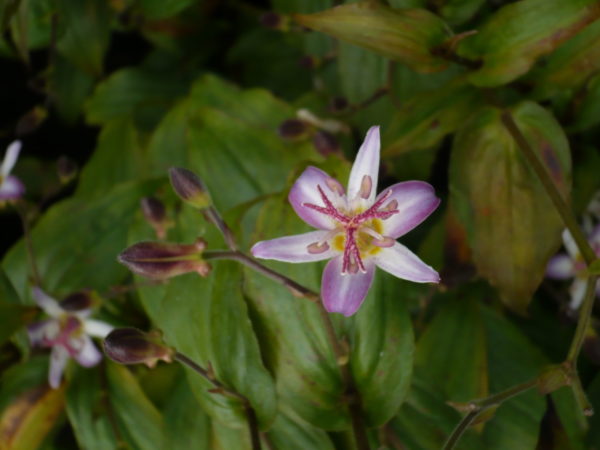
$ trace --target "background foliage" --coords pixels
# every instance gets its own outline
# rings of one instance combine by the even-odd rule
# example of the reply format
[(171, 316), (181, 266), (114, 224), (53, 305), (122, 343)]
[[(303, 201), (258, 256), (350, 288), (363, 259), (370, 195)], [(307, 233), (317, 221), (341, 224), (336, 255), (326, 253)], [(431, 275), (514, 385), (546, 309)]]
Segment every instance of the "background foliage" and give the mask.
[[(543, 367), (564, 361), (578, 316), (568, 309), (568, 283), (544, 281), (545, 265), (561, 244), (562, 221), (502, 120), (502, 111), (509, 111), (562, 193), (580, 215), (600, 185), (598, 144), (600, 135), (600, 2), (592, 0), (398, 0), (361, 2), (322, 0), (223, 1), (203, 0), (4, 0), (0, 5), (3, 108), (0, 133), (4, 145), (19, 136), (25, 145), (15, 172), (27, 185), (26, 204), (36, 262), (45, 289), (57, 299), (83, 288), (94, 289), (104, 301), (98, 317), (115, 325), (163, 330), (165, 341), (204, 366), (210, 363), (219, 379), (248, 398), (258, 416), (264, 442), (277, 449), (351, 449), (350, 417), (341, 398), (343, 385), (315, 305), (234, 262), (214, 262), (210, 278), (190, 274), (150, 286), (115, 261), (127, 245), (156, 238), (140, 209), (140, 198), (152, 195), (163, 201), (175, 226), (168, 231), (168, 241), (189, 243), (203, 235), (212, 250), (225, 247), (220, 236), (198, 213), (182, 206), (170, 189), (166, 174), (170, 166), (186, 167), (200, 175), (246, 251), (257, 240), (307, 231), (286, 201), (288, 188), (309, 163), (345, 181), (356, 148), (370, 125), (383, 127), (381, 186), (413, 178), (430, 181), (443, 201), (439, 211), (402, 241), (443, 274), (440, 287), (411, 284), (380, 273), (361, 311), (349, 320), (334, 317), (339, 334), (349, 341), (349, 365), (359, 392), (373, 448), (439, 449), (463, 415), (450, 405), (484, 397), (538, 376)], [(6, 206), (1, 217), (5, 251), (0, 270), (0, 448), (69, 449), (250, 448), (243, 409), (232, 399), (208, 392), (211, 384), (174, 364), (126, 368), (107, 360), (92, 370), (69, 365), (66, 383), (56, 391), (46, 386), (48, 352), (30, 349), (23, 326), (37, 317), (31, 296), (31, 271), (15, 208)], [(505, 402), (466, 432), (458, 447), (465, 449), (600, 449), (600, 416), (584, 417), (568, 386), (544, 396), (533, 390)], [(600, 411), (600, 345), (595, 312), (578, 366), (582, 384), (595, 408)], [(321, 265), (268, 265), (313, 289), (318, 289)], [(300, 136), (287, 137), (280, 126), (302, 108), (335, 123), (306, 125)], [(81, 165), (76, 178), (61, 182), (54, 169), (59, 154)]]

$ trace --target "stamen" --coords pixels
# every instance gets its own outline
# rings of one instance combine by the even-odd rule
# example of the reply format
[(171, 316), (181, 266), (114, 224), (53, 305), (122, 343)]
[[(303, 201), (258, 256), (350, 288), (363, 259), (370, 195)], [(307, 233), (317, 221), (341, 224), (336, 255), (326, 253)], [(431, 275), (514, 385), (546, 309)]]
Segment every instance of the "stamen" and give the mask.
[(361, 228), (361, 231), (375, 238), (371, 240), (371, 244), (380, 247), (386, 248), (391, 247), (395, 244), (395, 240), (390, 237), (381, 235), (371, 228), (367, 226)]
[(370, 176), (366, 175), (362, 178), (359, 194), (360, 197), (364, 199), (368, 199), (370, 196), (372, 188), (372, 180)]
[(398, 207), (398, 201), (394, 199), (395, 200), (390, 201), (383, 209), (385, 211), (396, 210)]
[(322, 200), (326, 207), (324, 207), (309, 203), (303, 203), (302, 205), (309, 208), (317, 211), (333, 218), (339, 222), (346, 224), (350, 222), (350, 218), (340, 213), (326, 195), (320, 185), (317, 185), (317, 188), (320, 194)]
[(327, 186), (332, 192), (336, 193), (340, 196), (341, 196), (345, 195), (345, 191), (342, 185), (336, 180), (332, 178), (327, 178), (325, 182)]
[(313, 254), (320, 254), (330, 249), (329, 244), (326, 242), (315, 242), (307, 246), (307, 249), (308, 253)]

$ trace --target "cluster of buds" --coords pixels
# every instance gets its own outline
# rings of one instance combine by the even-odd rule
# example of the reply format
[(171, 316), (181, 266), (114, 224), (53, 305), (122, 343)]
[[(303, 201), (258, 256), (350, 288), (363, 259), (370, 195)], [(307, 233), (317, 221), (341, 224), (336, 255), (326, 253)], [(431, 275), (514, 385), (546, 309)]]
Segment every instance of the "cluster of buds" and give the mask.
[(146, 364), (149, 368), (153, 368), (159, 360), (169, 363), (173, 361), (175, 350), (163, 344), (161, 334), (157, 331), (153, 331), (146, 333), (134, 328), (120, 328), (112, 331), (105, 339), (103, 344), (105, 353), (109, 358), (118, 363), (123, 364)]

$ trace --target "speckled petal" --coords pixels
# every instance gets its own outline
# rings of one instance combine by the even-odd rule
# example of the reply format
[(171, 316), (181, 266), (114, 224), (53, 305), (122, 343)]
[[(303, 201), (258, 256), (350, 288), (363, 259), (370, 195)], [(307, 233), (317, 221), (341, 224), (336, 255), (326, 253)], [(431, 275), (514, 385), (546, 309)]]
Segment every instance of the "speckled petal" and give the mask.
[(377, 266), (386, 271), (399, 278), (415, 282), (424, 283), (438, 283), (440, 280), (439, 274), (431, 267), (424, 263), (421, 259), (402, 244), (396, 243), (393, 247), (383, 248), (373, 257)]
[(102, 321), (91, 319), (85, 319), (83, 323), (85, 333), (91, 336), (98, 337), (103, 339), (115, 328), (109, 324)]
[(331, 258), (338, 253), (330, 247), (321, 253), (310, 253), (306, 247), (317, 242), (321, 242), (326, 239), (330, 232), (326, 231), (316, 231), (297, 235), (283, 237), (271, 240), (257, 242), (250, 250), (255, 257), (263, 259), (269, 259), (287, 262), (298, 263), (319, 261)]
[(102, 360), (102, 355), (93, 342), (89, 336), (81, 336), (83, 346), (82, 344), (81, 350), (77, 354), (73, 355), (79, 364), (85, 367), (91, 367), (96, 365)]
[(288, 198), (292, 206), (300, 218), (313, 227), (325, 230), (330, 230), (334, 228), (335, 224), (334, 220), (330, 217), (313, 209), (303, 206), (307, 203), (325, 207), (317, 186), (320, 186), (328, 197), (336, 207), (345, 202), (344, 196), (342, 197), (328, 186), (332, 181), (337, 184), (340, 183), (323, 171), (315, 167), (309, 166), (295, 182), (290, 191)]
[(383, 204), (384, 208), (389, 202), (396, 201), (399, 212), (383, 221), (383, 230), (382, 234), (389, 236), (395, 239), (407, 233), (424, 221), (440, 204), (440, 199), (435, 196), (435, 192), (432, 186), (426, 182), (418, 181), (406, 181), (391, 186), (382, 191), (375, 201), (376, 201), (391, 190), (392, 192), (388, 200)]
[(323, 273), (321, 291), (322, 298), (325, 309), (329, 312), (342, 314), (348, 316), (354, 315), (363, 302), (373, 281), (374, 271), (375, 267), (371, 259), (364, 261), (366, 273), (358, 272), (354, 274), (346, 274), (342, 275), (342, 256), (337, 256), (330, 261), (326, 266)]
[(6, 152), (1, 166), (0, 167), (0, 177), (5, 177), (9, 175), (17, 161), (21, 148), (21, 142), (17, 140), (11, 143), (8, 147)]
[(43, 290), (36, 286), (32, 290), (34, 299), (39, 307), (40, 307), (49, 315), (53, 317), (58, 317), (62, 315), (64, 311), (60, 306), (58, 302), (46, 294)]
[(380, 133), (379, 126), (372, 126), (367, 133), (365, 139), (358, 152), (356, 158), (352, 167), (348, 183), (347, 196), (350, 201), (354, 201), (361, 189), (364, 176), (369, 176), (371, 179), (371, 186), (370, 195), (364, 201), (364, 206), (372, 204), (375, 198), (377, 189), (380, 158)]
[(25, 187), (21, 181), (15, 176), (9, 175), (2, 180), (0, 184), (0, 200), (13, 200), (19, 198), (23, 195), (25, 191)]

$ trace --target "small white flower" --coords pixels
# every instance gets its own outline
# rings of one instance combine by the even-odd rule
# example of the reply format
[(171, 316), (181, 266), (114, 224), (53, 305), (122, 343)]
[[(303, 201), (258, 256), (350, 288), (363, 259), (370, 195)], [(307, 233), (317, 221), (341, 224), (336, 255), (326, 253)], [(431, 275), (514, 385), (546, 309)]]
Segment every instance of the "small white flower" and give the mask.
[(0, 167), (0, 201), (13, 200), (21, 197), (25, 193), (25, 188), (22, 182), (15, 176), (10, 174), (17, 161), (21, 148), (21, 142), (17, 140), (11, 143), (8, 147), (1, 166)]
[(92, 367), (100, 362), (102, 355), (93, 343), (90, 336), (104, 338), (114, 328), (106, 323), (88, 318), (92, 311), (90, 307), (75, 307), (71, 304), (61, 303), (50, 297), (39, 288), (34, 286), (33, 295), (36, 302), (50, 317), (50, 318), (28, 325), (28, 334), (32, 346), (51, 348), (51, 357), (48, 381), (51, 387), (55, 389), (59, 387), (64, 369), (69, 357), (74, 358), (81, 366)]

